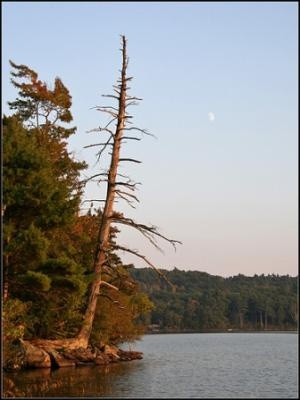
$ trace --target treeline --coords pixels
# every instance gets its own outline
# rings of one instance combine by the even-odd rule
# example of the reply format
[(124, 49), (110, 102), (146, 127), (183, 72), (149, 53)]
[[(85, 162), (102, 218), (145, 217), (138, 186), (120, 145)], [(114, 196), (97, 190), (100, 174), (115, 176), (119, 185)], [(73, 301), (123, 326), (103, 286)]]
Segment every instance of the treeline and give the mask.
[[(93, 278), (96, 243), (101, 217), (101, 210), (92, 207), (83, 215), (80, 210), (84, 184), (80, 175), (87, 167), (86, 163), (77, 161), (67, 147), (67, 139), (76, 132), (76, 127), (69, 126), (73, 118), (71, 113), (72, 97), (60, 78), (55, 79), (52, 89), (38, 78), (38, 74), (27, 66), (12, 64), (12, 82), (19, 92), (15, 101), (9, 103), (11, 114), (2, 119), (3, 165), (3, 198), (2, 202), (3, 230), (3, 292), (4, 342), (10, 342), (17, 338), (31, 339), (38, 338), (57, 339), (75, 336), (80, 329), (88, 298), (88, 288)], [(107, 269), (103, 270), (102, 279), (117, 287), (119, 291), (112, 291), (107, 287), (101, 287), (91, 339), (91, 343), (117, 343), (135, 338), (144, 331), (143, 317), (153, 306), (147, 296), (141, 292), (116, 253), (108, 252), (106, 261)], [(113, 244), (117, 230), (111, 227), (110, 239)]]
[(131, 268), (131, 275), (139, 282), (141, 287), (149, 296), (155, 307), (148, 320), (149, 325), (153, 325), (161, 331), (190, 331), (236, 329), (247, 330), (290, 330), (297, 329), (298, 318), (297, 287), (298, 277), (273, 275), (256, 275), (252, 277), (241, 275), (226, 278), (211, 275), (205, 272), (180, 270), (175, 268), (171, 271), (161, 270), (174, 285), (175, 289), (171, 287), (163, 280), (158, 280), (156, 274), (150, 268)]

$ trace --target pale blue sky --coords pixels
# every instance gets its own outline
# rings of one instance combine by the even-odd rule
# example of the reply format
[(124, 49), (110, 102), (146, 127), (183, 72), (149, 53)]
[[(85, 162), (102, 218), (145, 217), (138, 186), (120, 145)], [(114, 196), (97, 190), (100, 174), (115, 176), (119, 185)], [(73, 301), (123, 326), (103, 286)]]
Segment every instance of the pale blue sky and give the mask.
[[(86, 145), (97, 142), (97, 136), (85, 133), (106, 119), (90, 107), (104, 103), (101, 94), (110, 93), (120, 67), (120, 33), (128, 38), (129, 73), (134, 76), (131, 93), (144, 99), (138, 107), (132, 108), (135, 124), (155, 134), (158, 140), (147, 137), (137, 144), (129, 143), (123, 154), (141, 159), (143, 164), (121, 168), (143, 183), (139, 191), (140, 205), (133, 211), (120, 203), (118, 208), (140, 221), (157, 225), (162, 233), (183, 242), (175, 254), (168, 245), (164, 246), (165, 254), (160, 254), (135, 233), (123, 230), (119, 241), (142, 252), (161, 268), (198, 269), (213, 274), (227, 276), (241, 273), (246, 275), (274, 273), (296, 275), (298, 268), (298, 167), (298, 79), (298, 7), (296, 2), (237, 3), (141, 2), (2, 2), (2, 68), (3, 112), (9, 112), (5, 103), (17, 95), (9, 82), (9, 59), (29, 66), (38, 72), (41, 79), (51, 84), (58, 75), (72, 93), (74, 122), (79, 131), (70, 140), (70, 149), (92, 166), (95, 161), (94, 150), (82, 149)], [(99, 188), (90, 185), (85, 198), (99, 197)], [(215, 120), (209, 121), (208, 112), (214, 112)], [(126, 256), (125, 261), (135, 260)]]

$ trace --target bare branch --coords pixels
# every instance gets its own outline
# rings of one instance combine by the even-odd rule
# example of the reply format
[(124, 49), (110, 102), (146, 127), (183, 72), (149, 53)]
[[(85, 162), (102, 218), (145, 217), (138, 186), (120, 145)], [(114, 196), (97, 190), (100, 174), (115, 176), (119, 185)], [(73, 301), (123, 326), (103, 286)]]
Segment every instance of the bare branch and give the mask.
[[(121, 85), (123, 82), (127, 82), (132, 80), (134, 78), (132, 77), (128, 77), (124, 79), (118, 79), (117, 82), (119, 82)], [(121, 72), (120, 69), (119, 71)]]
[(136, 106), (140, 104), (136, 101), (129, 101), (131, 102), (127, 103), (127, 107), (132, 106)]
[(102, 297), (106, 298), (107, 299), (112, 303), (122, 310), (123, 310), (127, 307), (119, 305), (121, 303), (117, 300), (114, 300), (106, 294), (102, 293), (100, 293), (99, 296)]
[(130, 140), (134, 140), (139, 141), (142, 139), (140, 138), (125, 136), (124, 136), (120, 139), (123, 140), (127, 140), (125, 139)]
[(112, 111), (102, 108), (100, 108), (96, 107), (96, 110), (102, 112), (106, 113), (114, 117), (115, 118), (119, 117), (118, 116), (118, 114)]
[(107, 146), (111, 145), (113, 146), (112, 142), (111, 144), (110, 142), (113, 137), (113, 135), (110, 135), (110, 136), (107, 141), (102, 148), (97, 154), (97, 159), (95, 165), (98, 161), (99, 163), (99, 160), (101, 156), (107, 147)]
[(86, 183), (91, 180), (97, 177), (102, 176), (108, 176), (108, 174), (106, 173), (98, 173), (100, 174), (96, 174), (80, 182), (81, 183)]
[(127, 221), (126, 220), (126, 219), (123, 220), (119, 219), (115, 219), (112, 217), (111, 217), (115, 223), (118, 223), (129, 226), (139, 231), (156, 249), (162, 253), (164, 253), (160, 246), (157, 243), (156, 239), (155, 234), (148, 229), (143, 229), (143, 227), (138, 225), (139, 224), (133, 224)]
[(132, 126), (134, 127), (127, 127), (123, 129), (127, 131), (135, 130), (141, 132), (141, 133), (146, 135), (149, 136), (154, 137), (156, 139), (158, 138), (153, 134), (152, 134), (145, 129), (143, 129), (136, 127)]
[(141, 161), (129, 158), (120, 158), (119, 161), (125, 161), (137, 163), (143, 163)]
[(137, 101), (141, 101), (144, 99), (133, 96), (126, 96), (126, 101), (137, 100)]
[(101, 286), (103, 285), (108, 287), (117, 291), (119, 291), (119, 289), (115, 286), (105, 281), (101, 280), (100, 282), (100, 286)]
[(107, 200), (103, 199), (88, 199), (83, 201), (82, 202), (82, 203), (89, 202), (104, 202)]
[(121, 174), (122, 173), (117, 173), (117, 175), (126, 179), (130, 179), (131, 178), (127, 175)]
[(119, 97), (114, 95), (106, 94), (102, 94), (102, 97), (112, 98), (118, 100), (119, 100)]
[(116, 194), (121, 198), (126, 201), (129, 206), (135, 209), (137, 208), (134, 206), (132, 201), (131, 201), (119, 192)]
[[(95, 128), (85, 132), (88, 132), (86, 133), (101, 132), (107, 132), (111, 135), (113, 136), (114, 135), (113, 131), (107, 128), (103, 128), (99, 127), (97, 128)], [(112, 119), (111, 123), (113, 121)]]
[(127, 182), (115, 182), (114, 185), (126, 186), (127, 188), (131, 190), (135, 190), (137, 185), (141, 185), (141, 183), (140, 182), (130, 183), (132, 181), (128, 180)]
[(114, 249), (117, 250), (121, 250), (132, 254), (142, 259), (152, 268), (174, 289), (176, 289), (176, 288), (162, 272), (152, 263), (143, 255), (139, 254), (136, 250), (129, 249), (123, 246), (115, 245), (114, 244)]
[(114, 300), (109, 296), (106, 294), (104, 294), (103, 292), (99, 294), (99, 297), (103, 297), (106, 298), (119, 308), (121, 309), (125, 309), (127, 307), (119, 305), (120, 303), (119, 301), (115, 300)]
[(92, 108), (99, 110), (102, 109), (111, 109), (117, 112), (118, 112), (118, 109), (112, 106), (96, 106)]
[(166, 237), (157, 231), (157, 228), (154, 226), (149, 226), (142, 224), (137, 223), (133, 220), (129, 218), (125, 218), (122, 214), (115, 213), (111, 218), (114, 222), (123, 224), (134, 228), (141, 232), (144, 236), (148, 238), (153, 245), (157, 248), (159, 248), (154, 239), (155, 237), (156, 236), (161, 238), (170, 243), (173, 247), (176, 252), (176, 244), (183, 244), (179, 241), (170, 239)]
[(93, 144), (85, 146), (83, 147), (86, 148), (101, 146), (105, 146), (109, 145), (113, 146), (113, 143), (109, 143), (105, 142), (107, 143), (101, 143)]
[(132, 198), (136, 201), (139, 202), (139, 199), (135, 196), (133, 194), (122, 191), (118, 189), (115, 189), (115, 193), (120, 194), (120, 193), (126, 196), (128, 196)]
[(106, 131), (107, 129), (107, 128), (110, 124), (116, 120), (117, 120), (117, 117), (112, 118), (109, 122), (108, 122), (104, 128)]

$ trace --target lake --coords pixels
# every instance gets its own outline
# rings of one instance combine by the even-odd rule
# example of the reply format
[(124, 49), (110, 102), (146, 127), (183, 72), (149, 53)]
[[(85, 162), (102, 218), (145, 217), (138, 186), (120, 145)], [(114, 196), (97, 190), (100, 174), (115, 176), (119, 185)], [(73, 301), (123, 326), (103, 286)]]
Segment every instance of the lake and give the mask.
[[(5, 374), (5, 385), (7, 377), (13, 381), (18, 391), (18, 396), (31, 397), (68, 397), (143, 398), (298, 398), (298, 334), (292, 333), (201, 333), (199, 334), (163, 334), (147, 335), (141, 340), (132, 345), (132, 350), (144, 351), (144, 359), (113, 364), (106, 367), (90, 366), (71, 368), (63, 368), (55, 370), (34, 370)], [(126, 344), (123, 349), (129, 349)]]

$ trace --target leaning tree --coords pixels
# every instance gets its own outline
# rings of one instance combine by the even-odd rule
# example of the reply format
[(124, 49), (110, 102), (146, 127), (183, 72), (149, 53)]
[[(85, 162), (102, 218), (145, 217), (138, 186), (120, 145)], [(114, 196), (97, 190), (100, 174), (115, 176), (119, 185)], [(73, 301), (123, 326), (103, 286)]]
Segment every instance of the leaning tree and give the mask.
[(117, 286), (113, 285), (105, 279), (105, 273), (111, 268), (108, 261), (109, 255), (112, 251), (122, 250), (136, 256), (145, 262), (172, 285), (156, 266), (143, 255), (137, 251), (118, 244), (110, 240), (110, 232), (114, 224), (126, 225), (137, 230), (149, 240), (158, 249), (157, 239), (163, 239), (172, 244), (175, 249), (179, 242), (168, 238), (160, 233), (155, 226), (151, 226), (139, 223), (115, 210), (116, 199), (123, 199), (130, 205), (138, 199), (135, 193), (137, 183), (133, 181), (127, 176), (118, 173), (119, 165), (124, 162), (141, 163), (137, 160), (132, 158), (121, 158), (120, 153), (123, 142), (130, 140), (138, 141), (142, 138), (135, 133), (149, 135), (146, 130), (133, 126), (130, 120), (132, 116), (128, 113), (128, 107), (135, 104), (142, 99), (128, 94), (128, 83), (133, 77), (127, 77), (128, 60), (125, 36), (121, 36), (122, 69), (120, 77), (114, 87), (114, 93), (102, 96), (117, 101), (117, 106), (97, 106), (96, 109), (109, 115), (109, 121), (105, 126), (94, 129), (106, 138), (100, 143), (93, 144), (85, 147), (99, 146), (98, 159), (109, 148), (110, 164), (108, 170), (92, 176), (85, 180), (86, 183), (95, 179), (106, 184), (106, 194), (105, 199), (91, 199), (85, 201), (103, 201), (104, 203), (100, 221), (94, 260), (93, 280), (90, 286), (89, 297), (82, 325), (77, 337), (70, 339), (48, 341), (51, 346), (60, 346), (64, 345), (70, 348), (87, 348), (91, 333), (96, 312), (98, 297), (103, 286), (112, 290), (119, 290)]

